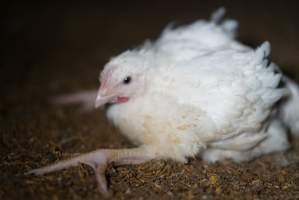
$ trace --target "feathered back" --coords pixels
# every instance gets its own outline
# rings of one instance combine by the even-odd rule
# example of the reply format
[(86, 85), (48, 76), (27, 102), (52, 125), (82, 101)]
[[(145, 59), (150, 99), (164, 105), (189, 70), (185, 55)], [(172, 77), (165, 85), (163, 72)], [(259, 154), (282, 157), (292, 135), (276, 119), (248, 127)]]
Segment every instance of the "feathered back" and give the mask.
[(259, 127), (255, 125), (262, 124), (271, 114), (273, 105), (287, 93), (285, 89), (279, 89), (278, 86), (281, 79), (281, 74), (275, 73), (276, 64), (270, 63), (267, 58), (270, 52), (270, 46), (267, 41), (255, 50), (253, 49), (240, 50), (229, 48), (197, 56), (190, 60), (177, 62), (175, 66), (167, 67), (161, 67), (158, 78), (152, 79), (153, 91), (155, 91), (175, 97), (179, 104), (191, 105), (202, 109), (215, 122), (222, 132), (233, 134), (239, 134), (246, 130), (255, 131), (263, 127)]
[(177, 60), (185, 60), (209, 51), (226, 48), (235, 48), (240, 49), (247, 48), (234, 40), (235, 35), (238, 24), (235, 20), (228, 19), (222, 20), (223, 15), (225, 14), (225, 8), (220, 8), (213, 13), (210, 20), (199, 20), (191, 24), (187, 25), (180, 26), (176, 28), (172, 28), (172, 26), (167, 26), (162, 33), (160, 38), (156, 42), (154, 45), (157, 50), (162, 53), (162, 52), (172, 56)]

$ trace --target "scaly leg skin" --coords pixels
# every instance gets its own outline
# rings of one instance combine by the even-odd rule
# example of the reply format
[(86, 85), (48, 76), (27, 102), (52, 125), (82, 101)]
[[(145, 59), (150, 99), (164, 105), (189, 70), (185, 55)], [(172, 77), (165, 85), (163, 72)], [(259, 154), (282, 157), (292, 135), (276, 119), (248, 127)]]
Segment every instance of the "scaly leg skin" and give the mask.
[(92, 167), (95, 173), (96, 179), (98, 184), (98, 188), (103, 195), (107, 196), (109, 195), (107, 187), (107, 182), (105, 176), (105, 171), (108, 164), (112, 163), (116, 165), (139, 164), (151, 160), (155, 158), (155, 154), (154, 149), (150, 146), (143, 145), (137, 148), (125, 149), (101, 149), (72, 158), (68, 160), (62, 161), (51, 165), (36, 169), (30, 171), (25, 174), (41, 175), (60, 170), (79, 165), (81, 163), (87, 164)]

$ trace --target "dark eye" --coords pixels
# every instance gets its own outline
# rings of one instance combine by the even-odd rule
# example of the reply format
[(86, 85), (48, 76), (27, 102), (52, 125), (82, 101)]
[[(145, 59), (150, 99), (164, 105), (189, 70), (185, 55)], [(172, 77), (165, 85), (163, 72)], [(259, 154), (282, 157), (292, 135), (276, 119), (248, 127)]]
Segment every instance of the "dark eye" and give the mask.
[(123, 80), (123, 84), (129, 84), (130, 83), (132, 78), (129, 76), (128, 76)]

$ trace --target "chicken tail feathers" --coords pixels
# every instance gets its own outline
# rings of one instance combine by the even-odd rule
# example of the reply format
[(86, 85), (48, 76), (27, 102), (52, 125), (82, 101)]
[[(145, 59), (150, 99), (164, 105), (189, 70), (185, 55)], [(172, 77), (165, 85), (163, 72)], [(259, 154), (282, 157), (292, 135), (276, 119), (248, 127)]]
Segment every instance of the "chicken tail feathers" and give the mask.
[(299, 85), (297, 84), (289, 78), (285, 76), (284, 75), (283, 79), (286, 85), (290, 92), (289, 96), (282, 102), (281, 107), (279, 111), (281, 117), (284, 122), (288, 127), (293, 135), (299, 137)]
[(236, 31), (238, 27), (238, 22), (235, 20), (231, 19), (227, 19), (223, 20), (224, 16), (226, 12), (226, 10), (224, 7), (220, 7), (211, 14), (210, 19), (211, 22), (218, 25), (232, 38), (234, 38), (236, 34)]
[(224, 7), (220, 7), (211, 14), (210, 19), (213, 23), (217, 24), (221, 21), (224, 16), (226, 11)]
[(270, 53), (271, 47), (269, 42), (267, 41), (265, 41), (265, 42), (261, 44), (262, 45), (258, 47), (255, 51), (255, 60), (256, 64), (262, 63), (265, 59), (266, 60)]

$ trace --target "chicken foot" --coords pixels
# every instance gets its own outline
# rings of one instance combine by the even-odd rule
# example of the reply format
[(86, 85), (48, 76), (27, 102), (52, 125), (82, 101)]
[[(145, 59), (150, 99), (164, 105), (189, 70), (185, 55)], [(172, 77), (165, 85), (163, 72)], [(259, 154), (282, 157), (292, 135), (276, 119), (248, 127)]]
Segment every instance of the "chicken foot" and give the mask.
[(151, 160), (155, 158), (155, 154), (150, 145), (149, 146), (144, 145), (137, 148), (123, 149), (101, 149), (97, 150), (84, 154), (78, 156), (73, 158), (55, 163), (47, 166), (32, 170), (26, 173), (27, 174), (41, 175), (79, 165), (81, 163), (89, 165), (94, 171), (96, 177), (97, 185), (98, 183), (98, 188), (103, 195), (108, 195), (107, 181), (105, 177), (105, 172), (108, 164), (112, 163), (117, 166), (121, 165), (134, 164), (140, 164), (147, 161)]

